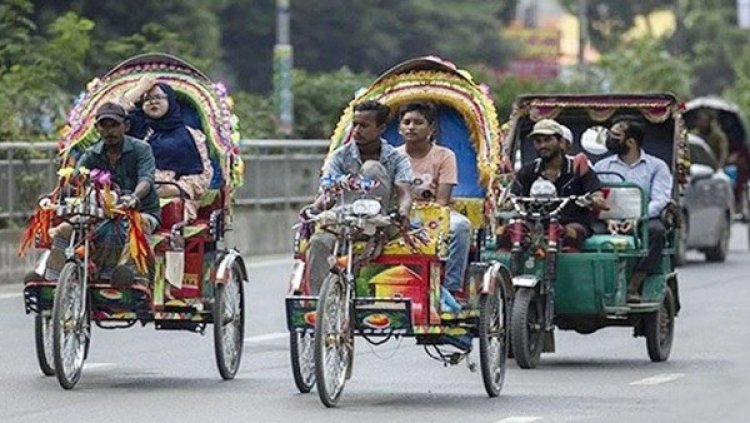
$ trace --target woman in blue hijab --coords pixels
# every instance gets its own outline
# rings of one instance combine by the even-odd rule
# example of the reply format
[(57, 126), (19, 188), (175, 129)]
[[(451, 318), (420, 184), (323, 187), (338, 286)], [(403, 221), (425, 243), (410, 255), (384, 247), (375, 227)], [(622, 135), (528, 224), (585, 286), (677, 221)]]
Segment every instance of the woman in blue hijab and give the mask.
[[(186, 202), (186, 212), (188, 219), (195, 219), (201, 202), (201, 198), (208, 188), (213, 177), (213, 169), (209, 158), (205, 135), (199, 130), (186, 125), (174, 89), (166, 83), (157, 82), (152, 78), (144, 78), (127, 96), (140, 99), (140, 108), (132, 106), (131, 119), (131, 135), (142, 138), (151, 145), (154, 155), (157, 169), (155, 176), (156, 181), (174, 181), (185, 191), (189, 198)], [(177, 188), (171, 185), (159, 185), (156, 190), (161, 198), (179, 197), (180, 193)]]

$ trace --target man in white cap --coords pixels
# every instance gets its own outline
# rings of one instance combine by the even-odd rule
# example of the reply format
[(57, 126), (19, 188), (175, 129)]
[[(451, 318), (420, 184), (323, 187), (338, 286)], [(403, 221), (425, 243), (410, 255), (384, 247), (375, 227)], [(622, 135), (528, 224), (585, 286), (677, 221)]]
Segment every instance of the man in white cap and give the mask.
[[(606, 202), (600, 192), (601, 184), (595, 172), (588, 171), (584, 172), (577, 171), (573, 157), (565, 156), (568, 147), (564, 138), (566, 134), (565, 128), (555, 120), (549, 119), (544, 119), (537, 122), (529, 135), (533, 142), (538, 158), (522, 167), (516, 175), (516, 179), (511, 188), (513, 195), (528, 196), (532, 185), (539, 177), (549, 180), (556, 186), (558, 195), (564, 196), (592, 194), (591, 198), (593, 207), (601, 209), (607, 209)], [(584, 239), (592, 233), (590, 226), (592, 219), (591, 211), (571, 202), (561, 211), (558, 221), (566, 227), (564, 241), (567, 246), (580, 249)]]

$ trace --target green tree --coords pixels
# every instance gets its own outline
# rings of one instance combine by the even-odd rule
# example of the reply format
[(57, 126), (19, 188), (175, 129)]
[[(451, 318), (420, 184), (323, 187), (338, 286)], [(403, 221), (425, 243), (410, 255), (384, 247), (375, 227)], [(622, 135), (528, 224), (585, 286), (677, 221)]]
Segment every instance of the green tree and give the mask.
[(607, 74), (612, 86), (612, 91), (629, 92), (669, 91), (684, 99), (688, 99), (692, 91), (692, 69), (685, 58), (672, 55), (668, 50), (666, 40), (662, 38), (644, 37), (621, 46), (602, 56), (599, 65)]
[(374, 76), (369, 74), (356, 74), (345, 67), (334, 72), (322, 73), (311, 73), (299, 69), (294, 71), (294, 83), (293, 90), (295, 98), (295, 106), (294, 113), (295, 127), (293, 137), (308, 139), (323, 139), (331, 136), (343, 110), (354, 97), (357, 90), (368, 85), (374, 80)]
[(90, 33), (95, 23), (70, 12), (61, 15), (41, 31), (30, 19), (33, 8), (30, 2), (23, 0), (10, 0), (0, 6), (0, 93), (0, 140), (17, 139), (46, 139), (54, 136), (54, 130), (63, 118), (72, 98), (62, 87), (85, 73), (82, 63), (91, 46)]
[[(589, 0), (587, 9), (588, 27), (591, 43), (598, 51), (605, 52), (618, 46), (623, 35), (633, 27), (636, 17), (640, 15), (645, 16), (659, 9), (666, 9), (672, 7), (675, 0), (643, 0), (633, 1), (611, 0)], [(566, 9), (572, 13), (578, 15), (578, 0), (562, 0), (561, 2)]]

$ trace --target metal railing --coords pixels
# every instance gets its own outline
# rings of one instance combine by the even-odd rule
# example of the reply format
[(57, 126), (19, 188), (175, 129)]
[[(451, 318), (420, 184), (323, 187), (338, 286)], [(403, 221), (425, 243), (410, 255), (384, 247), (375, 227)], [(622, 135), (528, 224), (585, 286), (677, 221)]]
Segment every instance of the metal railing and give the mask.
[[(235, 195), (236, 203), (240, 205), (292, 207), (311, 200), (318, 186), (320, 169), (329, 145), (329, 140), (242, 140), (240, 146), (245, 165), (244, 185), (239, 187)], [(57, 146), (55, 142), (0, 142), (0, 219), (26, 217), (31, 212), (39, 195), (50, 191), (56, 180), (57, 164), (56, 160)]]

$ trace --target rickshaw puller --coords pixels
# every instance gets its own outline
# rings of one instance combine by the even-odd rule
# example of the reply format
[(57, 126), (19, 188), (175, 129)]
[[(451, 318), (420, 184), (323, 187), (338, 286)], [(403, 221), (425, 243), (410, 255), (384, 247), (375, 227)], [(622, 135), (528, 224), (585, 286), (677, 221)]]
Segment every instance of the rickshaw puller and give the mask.
[[(394, 192), (397, 196), (398, 211), (402, 220), (401, 224), (408, 228), (411, 205), (410, 185), (412, 178), (412, 171), (408, 157), (400, 153), (385, 140), (380, 137), (385, 130), (390, 111), (388, 107), (375, 101), (366, 101), (354, 106), (354, 114), (352, 122), (352, 133), (353, 141), (341, 147), (330, 156), (323, 169), (323, 177), (339, 175), (359, 175), (378, 182), (377, 186), (369, 193), (380, 200), (382, 210), (389, 210), (394, 201)], [(310, 239), (307, 260), (309, 272), (309, 279), (313, 294), (317, 295), (326, 276), (330, 269), (328, 258), (332, 253), (335, 242), (335, 235), (318, 230)], [(320, 195), (313, 204), (304, 208), (302, 213), (315, 213), (335, 206), (327, 203), (324, 195)], [(396, 232), (394, 227), (392, 231), (385, 231), (390, 234)]]
[[(76, 166), (91, 170), (98, 169), (109, 172), (112, 176), (112, 180), (122, 191), (131, 193), (120, 198), (120, 204), (127, 208), (138, 208), (144, 220), (150, 226), (144, 229), (146, 233), (151, 233), (158, 227), (160, 211), (159, 202), (154, 186), (155, 161), (149, 145), (140, 140), (125, 135), (129, 125), (126, 111), (119, 105), (112, 103), (104, 103), (96, 112), (96, 127), (101, 136), (99, 141), (84, 152)], [(65, 262), (64, 250), (68, 247), (73, 227), (65, 222), (50, 230), (53, 240), (52, 247), (45, 274), (46, 280), (56, 280)], [(124, 273), (128, 273), (124, 266), (118, 266)], [(123, 250), (122, 256), (127, 255)]]

